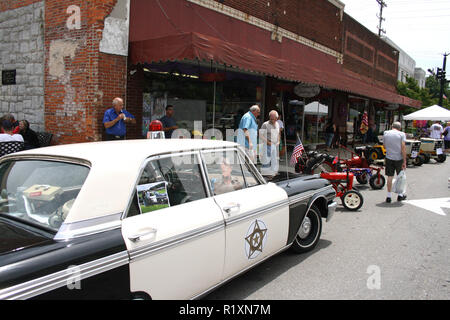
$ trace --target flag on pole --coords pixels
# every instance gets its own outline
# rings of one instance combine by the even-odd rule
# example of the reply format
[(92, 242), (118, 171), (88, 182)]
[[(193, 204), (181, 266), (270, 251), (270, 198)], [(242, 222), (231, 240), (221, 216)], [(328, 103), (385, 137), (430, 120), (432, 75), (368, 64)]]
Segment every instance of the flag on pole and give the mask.
[(290, 163), (293, 165), (295, 165), (298, 161), (298, 157), (300, 157), (304, 151), (305, 150), (302, 143), (300, 139), (299, 138), (296, 145), (294, 148), (293, 153), (291, 157)]
[(368, 130), (368, 115), (366, 110), (363, 115), (361, 124), (360, 129), (360, 130), (362, 134), (366, 134)]

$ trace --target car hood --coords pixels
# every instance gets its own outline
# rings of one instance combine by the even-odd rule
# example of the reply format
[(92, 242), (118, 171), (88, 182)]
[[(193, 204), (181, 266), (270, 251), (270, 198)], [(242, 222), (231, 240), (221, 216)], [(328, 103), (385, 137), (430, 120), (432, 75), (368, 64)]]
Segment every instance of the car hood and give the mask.
[(39, 234), (23, 226), (18, 223), (13, 222), (6, 219), (0, 218), (0, 255), (6, 254), (15, 251), (19, 251), (29, 247), (41, 245), (47, 243), (51, 241), (49, 238)]

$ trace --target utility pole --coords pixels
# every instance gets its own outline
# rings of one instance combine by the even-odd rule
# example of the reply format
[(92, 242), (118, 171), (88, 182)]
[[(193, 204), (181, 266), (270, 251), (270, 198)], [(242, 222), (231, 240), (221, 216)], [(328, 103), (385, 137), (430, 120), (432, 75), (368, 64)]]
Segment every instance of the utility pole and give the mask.
[(444, 88), (449, 81), (446, 80), (446, 59), (449, 54), (450, 53), (444, 53), (443, 68), (441, 68), (443, 69), (437, 68), (437, 79), (440, 80), (440, 89), (439, 102), (439, 106), (441, 106), (442, 108), (443, 102)]
[(380, 6), (380, 12), (377, 16), (379, 19), (379, 26), (377, 27), (378, 29), (378, 36), (381, 37), (381, 33), (385, 33), (387, 32), (383, 29), (382, 28), (382, 22), (385, 21), (385, 18), (383, 18), (383, 8), (388, 6), (387, 5), (384, 1), (385, 0), (376, 0), (377, 2)]

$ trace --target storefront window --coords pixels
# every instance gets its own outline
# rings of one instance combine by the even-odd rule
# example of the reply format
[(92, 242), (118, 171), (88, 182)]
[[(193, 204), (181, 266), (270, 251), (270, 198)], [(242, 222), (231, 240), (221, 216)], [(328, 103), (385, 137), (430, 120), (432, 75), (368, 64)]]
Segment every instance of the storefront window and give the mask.
[(145, 69), (146, 80), (144, 93), (143, 122), (142, 132), (144, 136), (151, 120), (160, 119), (165, 113), (165, 106), (174, 105), (174, 119), (180, 129), (184, 129), (191, 135), (195, 130), (202, 134), (208, 129), (214, 128), (220, 131), (225, 140), (227, 129), (237, 129), (242, 115), (246, 113), (252, 104), (261, 104), (264, 78), (256, 76), (218, 68), (209, 68), (196, 65), (180, 63), (150, 64)]

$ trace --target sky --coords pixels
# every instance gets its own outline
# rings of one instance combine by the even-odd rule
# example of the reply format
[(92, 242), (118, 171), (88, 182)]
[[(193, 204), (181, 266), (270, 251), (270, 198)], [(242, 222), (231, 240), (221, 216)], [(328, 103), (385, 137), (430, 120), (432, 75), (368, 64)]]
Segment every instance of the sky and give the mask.
[[(438, 67), (443, 68), (444, 53), (450, 53), (450, 0), (383, 0), (387, 6), (383, 8), (383, 19), (382, 28), (386, 31), (385, 35), (389, 38), (412, 58), (415, 60), (417, 68), (421, 68), (426, 71)], [(376, 0), (341, 0), (345, 5), (345, 12), (374, 33), (378, 34), (378, 31), (380, 6)], [(448, 55), (446, 65), (447, 79), (450, 79), (450, 55)]]

